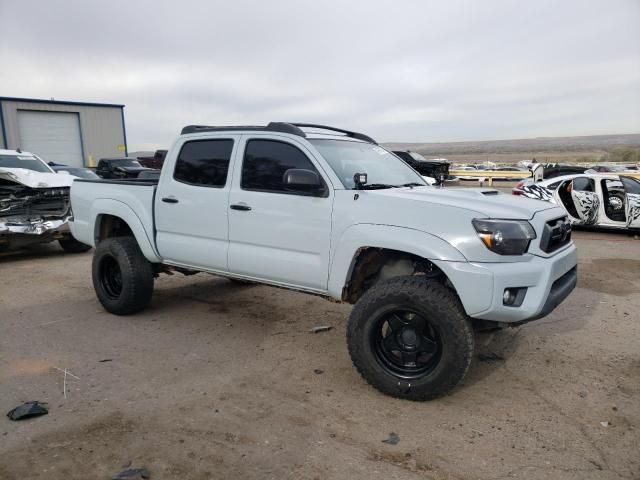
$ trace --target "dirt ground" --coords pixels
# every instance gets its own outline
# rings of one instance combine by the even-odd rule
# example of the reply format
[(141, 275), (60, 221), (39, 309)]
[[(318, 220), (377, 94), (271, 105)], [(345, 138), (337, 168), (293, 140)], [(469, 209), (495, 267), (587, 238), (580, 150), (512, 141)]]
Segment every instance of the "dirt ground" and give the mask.
[[(0, 416), (0, 479), (107, 479), (127, 466), (148, 468), (152, 479), (326, 479), (621, 479), (640, 479), (640, 239), (613, 233), (575, 232), (580, 258), (578, 289), (550, 317), (524, 326), (476, 336), (478, 355), (463, 386), (444, 398), (422, 404), (385, 397), (366, 384), (352, 367), (345, 344), (345, 323), (351, 307), (311, 296), (263, 286), (242, 286), (208, 275), (160, 277), (150, 309), (126, 319), (105, 313), (95, 298), (90, 279), (91, 253), (67, 256), (55, 244), (0, 257), (0, 409), (3, 413), (25, 400), (49, 401), (49, 415), (17, 423)], [(311, 334), (308, 329), (325, 323), (334, 327), (330, 332)], [(382, 442), (392, 431), (401, 437), (397, 446)], [(68, 369), (65, 399), (63, 369)]]

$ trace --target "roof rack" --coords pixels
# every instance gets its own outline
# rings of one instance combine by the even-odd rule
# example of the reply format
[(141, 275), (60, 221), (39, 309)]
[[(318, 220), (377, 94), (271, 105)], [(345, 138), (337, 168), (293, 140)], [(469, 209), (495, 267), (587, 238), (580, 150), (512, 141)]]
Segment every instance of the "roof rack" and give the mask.
[(356, 132), (338, 128), (324, 125), (304, 123), (292, 123), (292, 125), (296, 127), (321, 129), (326, 130), (342, 133), (349, 137), (361, 140), (367, 142), (372, 143), (377, 145), (377, 142), (369, 136)]
[(225, 131), (249, 130), (254, 131), (270, 131), (274, 132), (287, 133), (303, 137), (307, 135), (299, 128), (290, 123), (280, 122), (271, 122), (266, 126), (216, 126), (194, 125), (189, 125), (184, 127), (181, 132), (182, 135), (194, 133)]
[(268, 131), (292, 134), (302, 137), (306, 137), (305, 132), (300, 128), (312, 128), (332, 131), (341, 133), (349, 137), (378, 145), (377, 142), (367, 135), (347, 130), (329, 126), (316, 124), (303, 123), (271, 122), (266, 126), (217, 126), (195, 125), (189, 125), (184, 127), (181, 132), (182, 135), (196, 133), (223, 131), (237, 131), (241, 130), (262, 131)]

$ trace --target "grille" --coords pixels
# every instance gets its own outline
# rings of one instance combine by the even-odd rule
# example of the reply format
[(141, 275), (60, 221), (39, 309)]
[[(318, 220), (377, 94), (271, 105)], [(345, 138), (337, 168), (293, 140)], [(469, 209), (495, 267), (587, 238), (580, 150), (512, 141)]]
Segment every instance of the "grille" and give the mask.
[(62, 187), (60, 188), (36, 189), (29, 189), (12, 196), (8, 198), (0, 199), (0, 217), (5, 217), (18, 216), (30, 218), (36, 218), (53, 216), (55, 217), (65, 215), (69, 209), (69, 187)]
[(546, 222), (541, 238), (540, 247), (543, 252), (550, 253), (555, 251), (571, 242), (571, 225), (567, 217), (565, 216)]

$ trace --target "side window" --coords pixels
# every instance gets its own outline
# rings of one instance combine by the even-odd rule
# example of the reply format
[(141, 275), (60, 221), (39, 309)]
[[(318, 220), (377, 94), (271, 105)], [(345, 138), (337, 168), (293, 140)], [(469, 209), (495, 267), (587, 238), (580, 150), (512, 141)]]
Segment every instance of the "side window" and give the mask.
[(305, 154), (295, 146), (284, 142), (272, 140), (249, 140), (246, 146), (242, 169), (241, 188), (247, 190), (255, 190), (279, 193), (295, 193), (286, 189), (283, 183), (283, 178), (286, 171), (290, 169), (301, 169), (310, 170), (318, 173), (317, 170)]
[(625, 192), (628, 194), (640, 194), (640, 183), (638, 180), (628, 177), (621, 176), (620, 178), (624, 186)]
[(226, 181), (230, 159), (233, 147), (233, 139), (215, 139), (213, 140), (197, 140), (188, 142), (183, 145), (177, 160), (174, 172), (174, 179), (180, 182), (199, 186), (224, 187)]
[(573, 188), (577, 191), (595, 192), (594, 184), (594, 182), (592, 179), (585, 177), (578, 177), (573, 180)]

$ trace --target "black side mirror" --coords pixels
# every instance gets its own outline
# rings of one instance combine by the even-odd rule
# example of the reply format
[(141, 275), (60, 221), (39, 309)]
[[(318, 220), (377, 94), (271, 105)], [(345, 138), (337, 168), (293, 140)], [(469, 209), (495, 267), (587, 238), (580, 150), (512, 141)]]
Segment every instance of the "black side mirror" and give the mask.
[(283, 183), (286, 189), (295, 191), (312, 192), (320, 190), (324, 187), (318, 174), (312, 170), (302, 169), (288, 169), (284, 174), (283, 179)]

